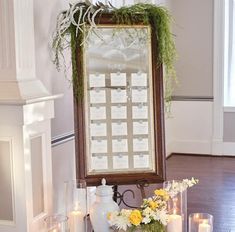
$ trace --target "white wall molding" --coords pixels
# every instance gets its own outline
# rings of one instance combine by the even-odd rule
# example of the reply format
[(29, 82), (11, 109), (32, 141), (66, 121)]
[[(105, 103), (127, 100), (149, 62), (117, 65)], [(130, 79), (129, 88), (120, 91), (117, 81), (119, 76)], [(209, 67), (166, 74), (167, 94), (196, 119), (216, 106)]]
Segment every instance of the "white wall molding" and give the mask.
[(69, 132), (56, 136), (52, 138), (52, 147), (54, 147), (62, 144), (75, 139), (74, 131), (70, 131), (72, 132)]
[(213, 118), (213, 130), (212, 141), (213, 139), (212, 148), (212, 154), (217, 155), (222, 155), (223, 149), (222, 143), (223, 141), (223, 97), (224, 75), (224, 14), (225, 2), (220, 0), (215, 0), (214, 3), (214, 40), (213, 49), (214, 53), (213, 62), (213, 91), (214, 95)]

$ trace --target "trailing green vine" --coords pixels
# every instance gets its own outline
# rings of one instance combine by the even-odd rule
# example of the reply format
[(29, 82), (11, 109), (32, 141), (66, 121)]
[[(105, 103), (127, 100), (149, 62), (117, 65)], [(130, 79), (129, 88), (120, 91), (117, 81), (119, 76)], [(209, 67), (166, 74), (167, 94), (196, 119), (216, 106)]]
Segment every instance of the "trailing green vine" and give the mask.
[[(96, 30), (96, 19), (103, 13), (112, 13), (114, 20), (119, 24), (127, 24), (129, 25), (141, 22), (146, 25), (151, 25), (152, 31), (156, 33), (157, 45), (156, 57), (158, 65), (164, 64), (165, 71), (164, 78), (165, 102), (169, 102), (171, 99), (172, 87), (171, 89), (172, 80), (176, 80), (176, 75), (174, 67), (174, 63), (176, 58), (176, 51), (173, 36), (170, 30), (171, 20), (171, 16), (169, 12), (166, 8), (150, 4), (143, 4), (143, 3), (117, 8), (113, 7), (111, 4), (105, 5), (99, 2), (98, 4), (94, 5), (87, 1), (85, 2), (80, 2), (70, 5), (69, 9), (60, 13), (57, 19), (57, 27), (53, 38), (54, 62), (58, 70), (65, 64), (63, 52), (69, 48), (71, 49), (72, 71), (72, 80), (75, 96), (82, 97), (83, 93), (83, 71), (81, 70), (77, 70), (77, 57), (76, 50), (77, 46), (81, 46), (85, 43), (91, 32)], [(84, 26), (88, 24), (90, 26), (88, 31)], [(78, 55), (82, 56), (82, 52)], [(80, 80), (78, 77), (80, 73)]]

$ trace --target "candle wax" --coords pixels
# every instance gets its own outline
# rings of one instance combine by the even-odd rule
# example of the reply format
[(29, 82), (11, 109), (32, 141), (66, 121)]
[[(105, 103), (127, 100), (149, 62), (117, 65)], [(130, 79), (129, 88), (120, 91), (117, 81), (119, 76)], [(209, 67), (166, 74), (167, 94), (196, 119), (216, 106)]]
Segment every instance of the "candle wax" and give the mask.
[(73, 232), (84, 232), (85, 230), (84, 220), (84, 216), (82, 212), (80, 211), (72, 211), (71, 213), (70, 211), (69, 218), (69, 223), (70, 231)]
[(174, 214), (170, 215), (168, 224), (167, 225), (167, 232), (182, 232), (182, 216)]
[(201, 223), (200, 225), (199, 223), (198, 232), (211, 232), (211, 226), (209, 224), (205, 223)]
[(52, 228), (54, 229), (51, 229), (47, 232), (56, 232), (60, 231), (56, 228)]

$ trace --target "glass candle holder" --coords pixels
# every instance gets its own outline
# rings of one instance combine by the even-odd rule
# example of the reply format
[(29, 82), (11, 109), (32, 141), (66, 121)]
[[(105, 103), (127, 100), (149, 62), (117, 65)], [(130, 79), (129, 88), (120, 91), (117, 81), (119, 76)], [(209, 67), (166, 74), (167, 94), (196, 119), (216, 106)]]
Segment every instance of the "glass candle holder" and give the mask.
[(213, 232), (213, 216), (209, 214), (205, 213), (192, 213), (194, 214), (190, 214), (189, 219), (189, 232)]
[(164, 189), (167, 189), (170, 194), (170, 197), (167, 203), (167, 208), (170, 215), (169, 220), (167, 227), (167, 232), (187, 232), (187, 191), (185, 187), (184, 189), (183, 183), (180, 181), (171, 180), (173, 181), (165, 181), (163, 185)]
[(69, 181), (65, 182), (65, 205), (66, 215), (68, 215), (70, 232), (86, 232), (87, 230), (87, 188), (85, 180), (72, 180), (74, 181)]
[(46, 231), (47, 232), (69, 232), (68, 223), (68, 217), (63, 215), (49, 215), (51, 216), (47, 216), (44, 220)]

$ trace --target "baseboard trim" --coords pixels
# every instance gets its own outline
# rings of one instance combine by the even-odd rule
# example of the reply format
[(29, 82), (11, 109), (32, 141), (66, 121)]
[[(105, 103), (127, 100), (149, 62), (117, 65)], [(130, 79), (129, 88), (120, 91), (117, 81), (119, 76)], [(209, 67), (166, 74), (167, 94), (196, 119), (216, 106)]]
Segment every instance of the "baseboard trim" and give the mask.
[(223, 145), (223, 155), (231, 156), (235, 156), (235, 143), (233, 142), (224, 142)]
[(187, 153), (204, 154), (211, 154), (211, 143), (210, 141), (202, 140), (197, 141), (193, 140), (173, 140), (172, 142), (168, 144), (170, 153), (184, 153), (189, 154)]

